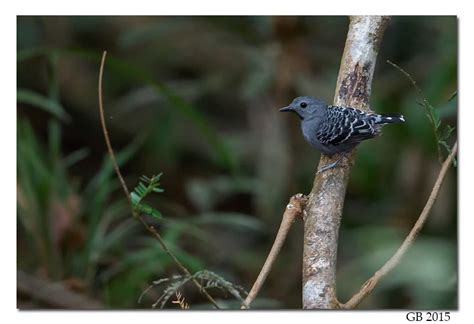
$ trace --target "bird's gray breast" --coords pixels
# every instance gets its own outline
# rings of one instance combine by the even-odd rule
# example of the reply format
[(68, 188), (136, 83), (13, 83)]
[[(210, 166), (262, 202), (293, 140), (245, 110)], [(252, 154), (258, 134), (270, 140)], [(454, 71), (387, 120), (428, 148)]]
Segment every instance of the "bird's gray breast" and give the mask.
[(301, 122), (301, 126), (303, 135), (305, 139), (310, 145), (319, 150), (325, 153), (327, 153), (327, 147), (324, 145), (319, 141), (318, 140), (316, 135), (320, 129), (322, 121), (322, 119), (320, 118), (314, 118), (312, 119), (306, 119)]

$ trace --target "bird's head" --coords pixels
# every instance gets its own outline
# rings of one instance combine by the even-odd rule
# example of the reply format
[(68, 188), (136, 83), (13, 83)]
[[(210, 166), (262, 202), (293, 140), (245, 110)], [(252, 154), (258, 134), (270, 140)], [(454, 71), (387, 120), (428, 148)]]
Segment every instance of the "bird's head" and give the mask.
[(315, 115), (324, 111), (327, 106), (327, 104), (321, 100), (310, 96), (302, 96), (294, 99), (290, 105), (279, 109), (280, 112), (286, 112), (288, 111), (296, 113), (302, 121), (306, 118), (310, 118)]

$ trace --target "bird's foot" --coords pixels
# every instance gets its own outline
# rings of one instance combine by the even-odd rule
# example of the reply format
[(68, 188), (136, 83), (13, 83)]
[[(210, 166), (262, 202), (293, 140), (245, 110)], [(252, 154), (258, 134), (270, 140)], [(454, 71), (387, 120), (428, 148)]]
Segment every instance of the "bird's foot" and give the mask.
[(342, 159), (346, 157), (345, 153), (344, 155), (343, 153), (337, 160), (333, 162), (323, 166), (318, 170), (316, 174), (318, 174), (322, 172), (326, 171), (333, 168), (337, 166)]

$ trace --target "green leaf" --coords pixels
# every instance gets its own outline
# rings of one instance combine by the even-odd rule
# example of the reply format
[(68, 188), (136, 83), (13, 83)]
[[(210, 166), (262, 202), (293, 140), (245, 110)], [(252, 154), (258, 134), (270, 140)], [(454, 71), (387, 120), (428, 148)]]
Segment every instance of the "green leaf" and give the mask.
[(152, 207), (151, 206), (144, 203), (140, 203), (136, 205), (135, 204), (135, 209), (142, 214), (145, 214), (153, 217), (158, 219), (162, 219), (163, 218), (161, 213), (157, 210)]
[(138, 204), (140, 200), (140, 196), (134, 192), (131, 192), (130, 196), (131, 198), (131, 200), (134, 205)]
[(448, 102), (450, 102), (457, 97), (457, 91), (455, 91), (448, 100)]
[(25, 89), (17, 89), (17, 101), (23, 103), (35, 106), (45, 111), (50, 113), (59, 119), (65, 122), (70, 121), (71, 117), (67, 114), (62, 106), (57, 102), (35, 92)]
[(429, 109), (430, 114), (431, 116), (432, 122), (433, 122), (436, 129), (438, 129), (441, 123), (441, 121), (438, 114), (437, 110), (430, 106)]
[(451, 151), (451, 149), (444, 140), (440, 140), (442, 141), (439, 141), (439, 144), (444, 147), (445, 147), (449, 154)]
[(452, 126), (448, 125), (447, 126), (443, 131), (440, 136), (440, 140), (445, 140), (449, 138), (449, 137), (455, 129), (455, 127), (450, 127)]
[(52, 51), (51, 49), (43, 47), (37, 47), (35, 48), (30, 48), (17, 51), (17, 63), (21, 63), (21, 62), (32, 58), (37, 56), (41, 56), (45, 55), (46, 56), (51, 55)]
[[(447, 141), (442, 140), (440, 142), (439, 140), (439, 145), (445, 148), (448, 154), (451, 154), (452, 150), (450, 146), (445, 142)], [(455, 157), (453, 157), (453, 164), (456, 168), (457, 163)]]
[[(134, 190), (131, 195), (132, 203), (137, 206), (134, 207), (140, 208), (141, 201), (148, 195), (153, 192), (159, 193), (165, 191), (159, 187), (160, 183), (159, 182), (160, 176), (161, 178), (162, 173), (158, 174), (160, 175), (153, 176), (150, 178), (143, 176), (140, 177), (141, 181)], [(146, 187), (144, 183), (147, 183)], [(137, 211), (141, 211), (138, 208)]]
[(69, 167), (73, 165), (82, 160), (88, 156), (90, 152), (89, 148), (81, 148), (71, 153), (64, 158), (64, 162), (67, 167)]

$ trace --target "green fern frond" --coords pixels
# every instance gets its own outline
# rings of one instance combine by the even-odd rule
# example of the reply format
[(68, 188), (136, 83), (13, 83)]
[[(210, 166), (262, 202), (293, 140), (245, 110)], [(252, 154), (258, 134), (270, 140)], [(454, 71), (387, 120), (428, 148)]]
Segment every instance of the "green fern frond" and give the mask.
[(146, 176), (141, 176), (140, 179), (141, 180), (130, 195), (134, 210), (136, 213), (149, 215), (156, 218), (163, 218), (160, 212), (154, 208), (147, 204), (143, 203), (143, 201), (146, 197), (152, 193), (161, 193), (165, 191), (160, 187), (160, 179), (163, 173), (159, 173), (161, 174), (155, 175), (150, 178)]

